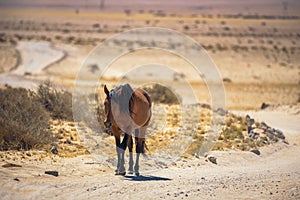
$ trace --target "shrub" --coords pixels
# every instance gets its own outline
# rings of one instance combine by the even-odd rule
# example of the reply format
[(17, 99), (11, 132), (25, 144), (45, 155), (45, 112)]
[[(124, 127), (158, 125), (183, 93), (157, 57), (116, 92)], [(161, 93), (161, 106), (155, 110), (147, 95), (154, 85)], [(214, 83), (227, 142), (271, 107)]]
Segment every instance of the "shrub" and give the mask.
[(19, 149), (27, 150), (43, 146), (43, 145), (51, 143), (54, 139), (50, 133), (49, 128), (49, 122), (50, 116), (46, 111), (43, 106), (39, 101), (37, 96), (34, 92), (21, 88), (11, 88), (9, 87), (4, 89), (0, 89), (0, 150), (10, 150), (8, 149), (21, 150)]
[[(90, 128), (95, 131), (97, 131), (100, 125), (101, 130), (105, 130), (104, 123), (104, 117), (105, 119), (103, 101), (101, 100), (100, 102), (100, 99), (98, 95), (94, 96), (94, 94), (91, 94), (87, 96), (83, 95), (76, 95), (74, 99), (74, 113), (76, 118), (75, 119), (76, 121), (80, 121), (86, 124)], [(96, 114), (97, 118), (95, 122), (92, 114)]]
[(45, 108), (46, 110), (50, 112), (51, 116), (56, 119), (60, 119), (73, 120), (72, 105), (72, 94), (66, 91), (58, 91), (53, 88), (52, 84), (49, 81), (39, 85), (37, 93), (38, 95), (39, 100)]
[(184, 25), (183, 27), (185, 31), (188, 31), (189, 30), (189, 26), (188, 25)]
[(163, 86), (159, 84), (155, 84), (152, 86), (148, 86), (143, 88), (150, 94), (152, 102), (158, 103), (169, 104), (179, 104), (181, 100), (169, 89), (168, 88)]
[(97, 24), (93, 24), (92, 27), (95, 28), (99, 28), (100, 26), (100, 24), (96, 23)]

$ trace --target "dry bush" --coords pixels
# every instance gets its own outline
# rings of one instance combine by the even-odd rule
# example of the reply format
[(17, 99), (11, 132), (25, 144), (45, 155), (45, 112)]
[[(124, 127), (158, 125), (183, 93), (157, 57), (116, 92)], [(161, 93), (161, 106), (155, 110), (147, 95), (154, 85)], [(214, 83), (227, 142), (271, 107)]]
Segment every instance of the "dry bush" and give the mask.
[[(101, 130), (105, 130), (104, 123), (104, 116), (105, 118), (104, 112), (104, 108), (103, 103), (98, 96), (98, 95), (94, 96), (94, 94), (91, 94), (87, 96), (85, 95), (77, 95), (74, 99), (74, 107), (73, 109), (75, 114), (74, 116), (76, 117), (75, 120), (78, 121), (85, 123), (89, 128), (95, 131), (97, 131), (100, 126)], [(94, 121), (94, 115), (98, 116), (97, 117), (96, 121)]]
[(105, 120), (105, 114), (103, 102), (99, 102), (101, 101), (97, 98), (96, 105), (95, 103), (95, 108), (96, 110), (98, 123), (101, 129), (104, 130), (105, 130), (104, 122)]
[(188, 25), (184, 25), (183, 28), (186, 32), (187, 31), (190, 29)]
[(52, 117), (56, 119), (63, 119), (72, 121), (73, 119), (72, 106), (72, 94), (66, 91), (58, 91), (54, 88), (50, 82), (46, 82), (40, 85), (39, 85), (37, 93), (38, 95), (39, 100), (48, 112), (50, 112), (51, 116)]
[(0, 150), (10, 150), (8, 149), (20, 150), (21, 149), (26, 150), (43, 146), (43, 145), (50, 144), (54, 139), (51, 134), (49, 130), (49, 121), (50, 117), (49, 115), (40, 102), (37, 96), (34, 92), (21, 88), (12, 88), (8, 87), (10, 88), (0, 89)]
[(179, 104), (181, 101), (171, 90), (166, 87), (163, 86), (159, 84), (154, 84), (153, 86), (149, 86), (142, 88), (145, 90), (150, 94), (152, 102), (166, 104)]

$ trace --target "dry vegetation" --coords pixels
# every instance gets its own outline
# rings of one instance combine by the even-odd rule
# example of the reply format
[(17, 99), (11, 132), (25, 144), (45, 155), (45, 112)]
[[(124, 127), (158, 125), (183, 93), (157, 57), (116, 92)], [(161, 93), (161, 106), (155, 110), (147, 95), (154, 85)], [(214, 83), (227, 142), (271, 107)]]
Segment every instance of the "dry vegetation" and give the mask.
[(58, 91), (54, 88), (50, 82), (46, 82), (40, 85), (39, 85), (37, 93), (39, 100), (47, 111), (51, 113), (51, 117), (55, 119), (60, 119), (69, 120), (69, 121), (73, 120), (72, 107), (72, 94), (66, 91)]
[[(278, 104), (280, 103), (291, 104), (299, 101), (299, 55), (300, 51), (299, 42), (300, 33), (294, 27), (298, 26), (299, 16), (294, 14), (284, 15), (280, 13), (265, 14), (261, 13), (226, 14), (191, 13), (181, 14), (160, 10), (154, 10), (140, 9), (113, 13), (101, 12), (48, 11), (43, 13), (37, 10), (31, 12), (24, 10), (3, 11), (0, 23), (0, 42), (4, 53), (11, 56), (3, 56), (0, 67), (0, 71), (8, 71), (15, 66), (17, 56), (13, 58), (18, 52), (16, 48), (19, 41), (49, 41), (58, 49), (62, 49), (68, 53), (65, 59), (48, 67), (45, 71), (52, 75), (54, 80), (58, 77), (56, 83), (71, 86), (81, 62), (92, 48), (116, 33), (146, 26), (170, 28), (184, 33), (199, 42), (207, 51), (219, 68), (226, 88), (228, 105), (230, 109), (248, 109), (259, 108), (262, 102)], [(131, 41), (112, 41), (113, 45), (120, 45), (130, 49), (135, 49)], [(256, 102), (250, 101), (253, 94), (258, 98)], [(78, 52), (73, 53), (73, 49), (79, 49)], [(172, 44), (176, 50), (178, 44)], [(204, 99), (201, 95), (198, 99)]]
[(20, 149), (26, 150), (42, 146), (51, 144), (54, 138), (49, 130), (49, 121), (50, 117), (49, 113), (45, 110), (42, 104), (40, 103), (39, 98), (34, 92), (25, 89), (19, 88), (17, 89), (8, 87), (8, 88), (0, 90), (0, 114), (0, 150), (7, 150), (11, 149), (22, 150)]
[[(165, 151), (176, 151), (173, 149), (168, 149), (168, 146), (171, 146), (175, 143), (183, 146), (188, 138), (192, 138), (191, 142), (183, 152), (183, 157), (188, 157), (198, 155), (203, 144), (206, 139), (208, 133), (211, 126), (211, 120), (212, 111), (208, 105), (196, 105), (184, 106), (182, 107), (178, 105), (154, 105), (158, 107), (154, 109), (154, 124), (150, 127), (149, 136), (147, 139), (147, 144), (151, 152), (155, 152), (156, 150), (165, 149)], [(232, 149), (244, 151), (256, 150), (263, 146), (275, 143), (280, 141), (285, 142), (285, 137), (281, 131), (270, 127), (263, 122), (255, 121), (248, 116), (238, 116), (226, 111), (224, 113), (220, 113), (217, 115), (224, 115), (224, 121), (222, 121), (222, 131), (212, 149), (213, 150), (228, 150)], [(155, 123), (164, 123), (163, 119), (166, 120), (166, 124), (163, 129), (157, 129)], [(163, 117), (161, 110), (166, 110), (166, 118)], [(183, 118), (184, 113), (181, 112), (189, 113)], [(213, 112), (218, 113), (218, 110)]]
[[(294, 103), (299, 102), (299, 56), (300, 51), (299, 42), (300, 33), (293, 29), (299, 24), (299, 16), (294, 15), (264, 14), (181, 14), (159, 10), (133, 10), (127, 9), (122, 12), (111, 13), (99, 12), (48, 11), (44, 13), (37, 10), (30, 12), (28, 10), (4, 11), (0, 20), (0, 51), (2, 55), (0, 62), (0, 72), (11, 71), (20, 61), (20, 57), (17, 47), (18, 41), (50, 41), (54, 46), (64, 48), (74, 47), (88, 51), (113, 34), (139, 27), (149, 26), (170, 28), (185, 33), (201, 43), (217, 64), (223, 76), (230, 108), (254, 109), (260, 106), (262, 102), (273, 103)], [(193, 140), (192, 144), (188, 147), (187, 152), (192, 153), (197, 152), (205, 137), (210, 120), (211, 109), (200, 107), (200, 116), (191, 115), (190, 121), (181, 121), (180, 109), (176, 107), (181, 101), (178, 97), (165, 88), (157, 85), (145, 89), (152, 95), (153, 102), (167, 104), (156, 110), (163, 109), (167, 110), (167, 132), (156, 132), (156, 135), (150, 135), (148, 140), (150, 148), (154, 150), (163, 146), (175, 140), (177, 136), (177, 128), (183, 128)], [(49, 118), (53, 118), (51, 124), (58, 120), (62, 123), (72, 120), (71, 94), (67, 92), (54, 90), (50, 84), (47, 83), (38, 87), (37, 94), (27, 91), (32, 97), (18, 99), (26, 105), (37, 104), (36, 109), (45, 114), (46, 123), (44, 132), (49, 132)], [(244, 150), (253, 149), (275, 141), (258, 141), (248, 136), (246, 123), (244, 118), (228, 114), (223, 131), (214, 148), (221, 150), (234, 148)], [(14, 128), (9, 124), (24, 121), (23, 127), (28, 123), (33, 123), (31, 132), (36, 133), (45, 123), (41, 123), (41, 127), (34, 127), (35, 122), (41, 119), (29, 121), (20, 114), (30, 115), (24, 107), (19, 107), (19, 114), (14, 122), (7, 116), (1, 114), (1, 119), (7, 128), (6, 132), (1, 130), (1, 135), (8, 134), (12, 129), (19, 133), (18, 128)], [(81, 53), (73, 54), (71, 49), (62, 64), (53, 64), (46, 72), (60, 71), (63, 65), (67, 74), (51, 74), (65, 78), (73, 77), (77, 60), (72, 60)], [(86, 99), (80, 109), (85, 108), (84, 105), (87, 101), (97, 109), (99, 125), (103, 128), (103, 115), (102, 102)], [(23, 91), (19, 95), (25, 95), (25, 90), (8, 88), (0, 91), (4, 93), (11, 93), (11, 101), (5, 100), (0, 103), (7, 103), (10, 107), (5, 108), (14, 109), (13, 99), (18, 90)], [(134, 48), (133, 44), (128, 41), (111, 41), (116, 45), (121, 45), (130, 49)], [(31, 148), (36, 145), (19, 145), (21, 138), (11, 148)], [(62, 140), (62, 133), (54, 133), (60, 137), (62, 143), (72, 143), (72, 139)], [(198, 123), (199, 118), (201, 123), (197, 124), (196, 135), (192, 130), (192, 124)], [(72, 127), (71, 134), (65, 137), (77, 138)], [(82, 113), (84, 119), (88, 110)], [(254, 95), (260, 100), (253, 101)], [(190, 107), (185, 111), (192, 113)], [(36, 17), (44, 14), (44, 18)], [(4, 145), (2, 149), (10, 149)], [(71, 123), (63, 126), (73, 126)], [(173, 44), (175, 49), (178, 44)], [(241, 73), (241, 68), (246, 73)], [(27, 132), (28, 127), (22, 133)], [(12, 122), (6, 123), (8, 119)], [(155, 126), (160, 127), (157, 123)]]
[(171, 91), (166, 87), (163, 86), (159, 84), (154, 84), (154, 85), (146, 87), (143, 88), (150, 94), (152, 102), (156, 103), (169, 104), (179, 104), (181, 101), (178, 96), (177, 96)]
[(15, 88), (7, 87), (0, 90), (0, 96), (1, 100), (0, 107), (1, 111), (0, 122), (1, 126), (0, 133), (1, 137), (0, 148), (2, 150), (14, 149), (21, 150), (28, 150), (34, 148), (39, 148), (45, 146), (50, 146), (55, 140), (55, 135), (50, 129), (50, 119), (68, 120), (72, 120), (72, 101), (71, 94), (65, 91), (59, 92), (51, 86), (49, 82), (40, 85), (36, 93), (30, 90), (22, 88)]
[[(9, 150), (7, 149), (28, 150), (33, 148), (48, 147), (55, 141), (60, 156), (68, 157), (89, 153), (81, 143), (76, 126), (75, 122), (72, 122), (72, 103), (71, 95), (65, 91), (60, 92), (53, 88), (50, 82), (46, 82), (38, 87), (37, 93), (24, 89), (7, 87), (1, 90), (1, 116), (0, 120), (1, 126), (1, 150)], [(183, 155), (193, 155), (198, 154), (210, 126), (212, 110), (209, 105), (195, 105), (183, 106), (178, 104), (178, 100), (175, 95), (166, 88), (159, 85), (153, 85), (155, 86), (146, 88), (152, 96), (154, 104), (153, 111), (153, 122), (149, 128), (147, 142), (150, 152), (168, 148), (173, 143), (180, 145), (187, 138), (192, 138), (191, 142), (186, 149)], [(263, 129), (258, 137), (250, 137), (248, 129), (250, 125), (245, 117), (241, 117), (231, 114), (227, 114), (225, 119), (222, 131), (213, 149), (215, 150), (238, 149), (245, 151), (253, 149), (257, 149), (262, 146), (277, 142), (281, 139), (275, 133), (273, 129), (267, 133)], [(104, 131), (103, 123), (104, 119), (103, 108), (102, 104), (96, 96), (96, 101), (92, 98), (88, 98), (83, 103), (88, 104), (98, 112), (98, 123)], [(89, 122), (84, 116), (84, 112), (80, 111), (85, 122), (91, 129), (91, 134), (97, 134)], [(108, 139), (106, 134), (101, 134), (107, 143), (113, 145), (113, 140)], [(256, 122), (253, 128), (259, 128), (262, 123)], [(182, 115), (186, 115), (185, 119)]]

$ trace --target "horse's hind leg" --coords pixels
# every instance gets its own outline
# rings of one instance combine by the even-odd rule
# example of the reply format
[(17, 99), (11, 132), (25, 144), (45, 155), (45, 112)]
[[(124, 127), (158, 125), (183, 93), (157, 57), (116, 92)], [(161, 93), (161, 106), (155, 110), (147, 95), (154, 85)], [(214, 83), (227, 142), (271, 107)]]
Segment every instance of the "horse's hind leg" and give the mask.
[(130, 135), (128, 139), (128, 143), (129, 155), (129, 165), (128, 172), (129, 174), (133, 174), (133, 155), (132, 151), (133, 147), (133, 142), (132, 135)]
[(142, 127), (138, 129), (136, 129), (135, 134), (136, 150), (136, 160), (134, 168), (135, 172), (136, 175), (139, 176), (139, 158), (141, 153), (144, 153), (145, 143), (145, 139), (146, 127)]

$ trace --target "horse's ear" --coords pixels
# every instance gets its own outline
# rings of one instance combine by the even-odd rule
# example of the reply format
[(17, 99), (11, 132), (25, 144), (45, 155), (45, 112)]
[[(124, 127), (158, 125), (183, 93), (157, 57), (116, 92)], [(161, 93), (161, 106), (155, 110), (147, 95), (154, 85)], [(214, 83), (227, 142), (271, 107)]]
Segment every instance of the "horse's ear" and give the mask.
[(104, 91), (107, 96), (109, 96), (109, 90), (108, 90), (106, 85), (104, 85)]

